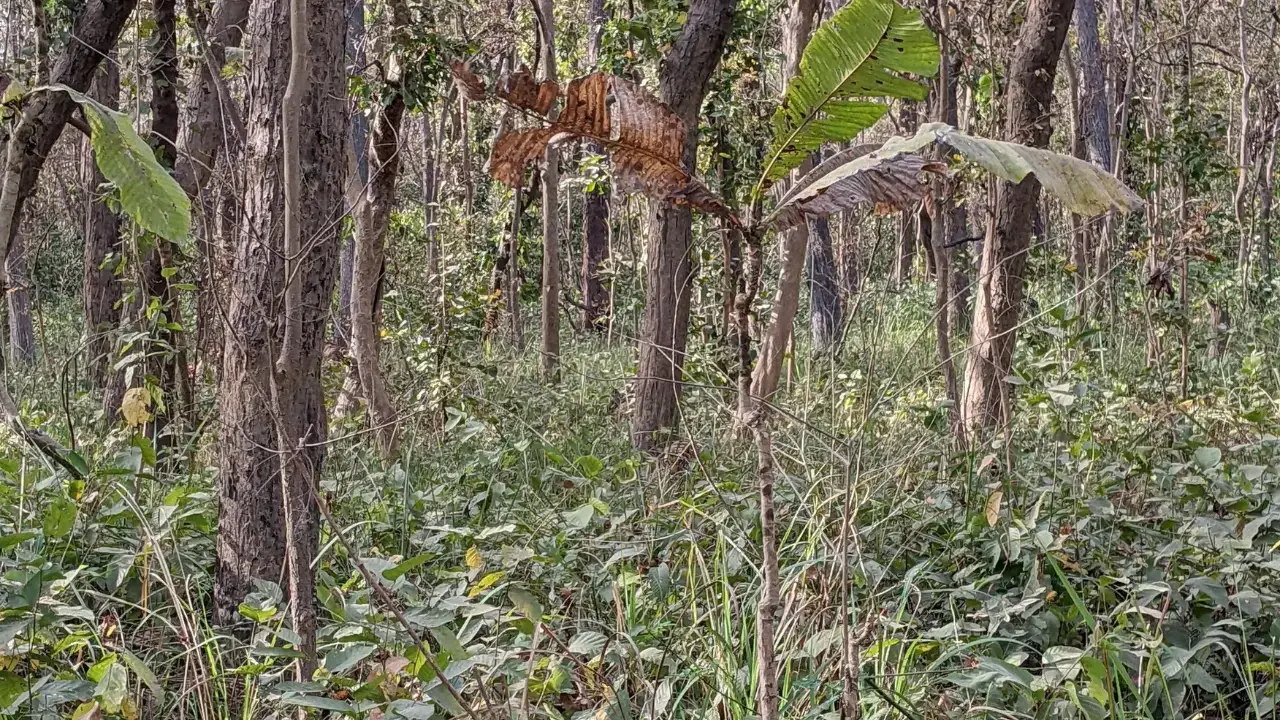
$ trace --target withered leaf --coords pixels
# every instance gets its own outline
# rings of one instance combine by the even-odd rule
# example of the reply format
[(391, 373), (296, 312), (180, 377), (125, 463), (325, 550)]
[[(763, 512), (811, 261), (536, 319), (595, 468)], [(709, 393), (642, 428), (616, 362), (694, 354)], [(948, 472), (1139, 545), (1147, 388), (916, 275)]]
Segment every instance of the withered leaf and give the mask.
[(474, 73), (465, 62), (454, 60), (450, 65), (450, 70), (460, 91), (467, 100), (474, 102), (482, 101), (486, 94), (486, 85), (483, 79)]
[(545, 118), (549, 113), (559, 95), (559, 85), (553, 81), (537, 82), (527, 67), (522, 65), (518, 71), (510, 76), (497, 91), (498, 96), (517, 107), (531, 111)]
[[(594, 139), (605, 147), (612, 161), (614, 181), (622, 191), (641, 191), (652, 197), (690, 205), (719, 216), (737, 227), (741, 224), (727, 207), (685, 169), (682, 160), (686, 131), (683, 121), (665, 105), (634, 83), (605, 73), (594, 73), (570, 82), (566, 90), (564, 107), (556, 119), (543, 128), (506, 130), (495, 141), (489, 167), (492, 177), (514, 187), (522, 181), (524, 165), (543, 156), (546, 144), (568, 139)], [(536, 86), (527, 70), (514, 74), (506, 90), (508, 102), (545, 115), (554, 99), (546, 100), (546, 83)]]

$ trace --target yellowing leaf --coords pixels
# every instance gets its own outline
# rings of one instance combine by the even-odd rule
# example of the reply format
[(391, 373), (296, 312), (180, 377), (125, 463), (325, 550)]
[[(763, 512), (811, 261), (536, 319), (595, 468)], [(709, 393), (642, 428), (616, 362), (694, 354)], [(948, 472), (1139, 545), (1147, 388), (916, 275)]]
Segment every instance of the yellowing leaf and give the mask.
[(496, 571), (486, 574), (468, 593), (468, 597), (474, 597), (491, 587), (507, 574), (503, 571)]
[(136, 387), (126, 391), (121, 404), (121, 412), (127, 425), (131, 427), (137, 427), (152, 419), (149, 410), (151, 397), (146, 388)]
[(1003, 490), (995, 490), (990, 494), (985, 507), (985, 517), (989, 526), (993, 527), (997, 524), (1000, 514), (1003, 495)]
[(474, 570), (478, 570), (484, 567), (485, 563), (485, 559), (477, 547), (473, 545), (466, 551), (465, 561), (468, 568)]

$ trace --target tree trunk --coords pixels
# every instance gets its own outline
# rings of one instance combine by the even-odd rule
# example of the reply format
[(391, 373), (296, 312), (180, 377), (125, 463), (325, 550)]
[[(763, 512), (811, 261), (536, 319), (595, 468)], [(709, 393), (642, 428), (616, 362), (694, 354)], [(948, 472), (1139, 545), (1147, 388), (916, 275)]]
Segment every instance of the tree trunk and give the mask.
[(31, 311), (30, 282), (25, 239), (20, 230), (14, 233), (6, 263), (8, 277), (7, 290), (7, 313), (10, 356), (15, 363), (27, 364), (35, 361), (35, 337)]
[(1075, 4), (1075, 20), (1080, 57), (1080, 110), (1082, 118), (1081, 129), (1089, 160), (1108, 171), (1112, 168), (1112, 156), (1108, 118), (1107, 97), (1098, 30), (1098, 16), (1095, 0), (1081, 0)]
[[(1245, 208), (1250, 187), (1249, 183), (1250, 165), (1252, 150), (1252, 127), (1250, 107), (1250, 100), (1253, 78), (1248, 62), (1248, 49), (1246, 32), (1247, 22), (1247, 0), (1240, 0), (1238, 7), (1239, 41), (1239, 59), (1241, 70), (1240, 122), (1238, 164), (1238, 180), (1233, 200), (1234, 215), (1240, 234), (1238, 257), (1238, 265), (1242, 281), (1246, 281), (1252, 252), (1250, 235), (1246, 220), (1251, 208)], [(1245, 296), (1249, 295), (1246, 282)]]
[[(777, 388), (787, 348), (791, 340), (809, 237), (809, 226), (804, 222), (782, 234), (779, 278), (769, 326), (760, 342), (759, 358), (752, 376), (751, 397), (757, 401), (769, 401)], [(820, 3), (816, 0), (799, 0), (791, 5), (783, 30), (783, 46), (785, 58), (783, 80), (788, 81), (799, 72), (801, 57), (809, 40)], [(793, 181), (802, 176), (813, 166), (811, 157), (791, 173)]]
[[(607, 318), (609, 298), (609, 290), (600, 278), (600, 267), (608, 258), (608, 195), (606, 189), (598, 187), (584, 190), (584, 230), (582, 250), (582, 313), (581, 318), (583, 330), (592, 330), (602, 333), (607, 331)], [(594, 69), (598, 66), (601, 41), (607, 17), (604, 0), (588, 0), (588, 29), (587, 66)], [(603, 149), (598, 143), (592, 142), (587, 145), (588, 152), (597, 155), (603, 155)]]
[[(343, 239), (339, 264), (338, 307), (334, 330), (334, 343), (344, 352), (350, 352), (351, 330), (352, 277), (356, 238), (354, 231)], [(363, 194), (369, 179), (368, 138), (368, 121), (363, 111), (354, 107), (350, 114), (350, 144), (354, 157), (354, 175), (348, 177), (346, 200), (351, 213), (357, 212), (356, 204), (359, 196)], [(346, 46), (348, 73), (354, 76), (362, 71), (366, 63), (365, 44), (365, 0), (350, 1), (347, 11), (347, 37)], [(348, 372), (359, 374), (352, 366)], [(340, 417), (348, 413), (339, 412)], [(350, 174), (353, 168), (347, 167)], [(355, 402), (353, 395), (350, 402)]]
[(356, 209), (356, 229), (351, 278), (351, 351), (368, 409), (370, 423), (384, 460), (393, 461), (397, 451), (396, 413), (381, 373), (377, 307), (385, 260), (385, 241), (395, 200), (395, 190), (400, 164), (399, 140), (405, 108), (403, 93), (396, 92), (390, 103), (379, 111), (370, 154), (372, 176), (363, 200)]
[[(156, 237), (145, 252), (141, 269), (141, 286), (145, 297), (154, 300), (160, 309), (160, 315), (149, 315), (154, 303), (144, 301), (139, 308), (138, 326), (149, 333), (146, 374), (156, 381), (164, 395), (164, 410), (154, 409), (144, 431), (158, 450), (175, 444), (173, 436), (166, 432), (170, 420), (180, 408), (190, 408), (190, 395), (186, 388), (187, 376), (183, 334), (170, 328), (182, 325), (176, 296), (171, 285), (173, 267), (169, 242)], [(151, 129), (149, 144), (163, 167), (172, 171), (176, 157), (175, 142), (179, 125), (177, 39), (176, 0), (152, 0), (152, 17), (154, 29), (151, 39), (150, 91)], [(142, 377), (134, 382), (140, 386)]]
[(917, 215), (909, 210), (904, 210), (899, 213), (900, 220), (898, 229), (899, 233), (892, 279), (892, 283), (895, 288), (902, 289), (910, 280), (915, 259), (917, 234), (916, 227)]
[(184, 151), (176, 158), (175, 177), (188, 195), (194, 199), (203, 198), (211, 175), (220, 155), (233, 153), (243, 140), (244, 129), (239, 111), (219, 75), (226, 61), (226, 49), (240, 46), (250, 4), (249, 0), (215, 0), (212, 17), (206, 30), (200, 33), (204, 59), (194, 77), (187, 94), (185, 121), (180, 129), (178, 143)]
[[(220, 504), (214, 596), (215, 622), (230, 626), (237, 621), (237, 608), (256, 578), (276, 580), (281, 576), (286, 547), (280, 476), (283, 454), (296, 473), (291, 487), (302, 492), (320, 474), (328, 425), (320, 377), (322, 346), (335, 280), (347, 137), (346, 76), (343, 66), (344, 21), (341, 4), (309, 0), (310, 83), (298, 114), (301, 181), (298, 236), (309, 239), (303, 254), (293, 258), (298, 292), (296, 308), (296, 351), (278, 379), (271, 377), (286, 329), (284, 264), (281, 101), (285, 92), (290, 42), (287, 0), (256, 3), (248, 25), (255, 62), (249, 77), (244, 228), (238, 236), (229, 284), (228, 333), (237, 340), (226, 344), (223, 374), (218, 393), (222, 433), (219, 439), (217, 484)], [(317, 544), (315, 523), (298, 528), (298, 551), (308, 554)], [(279, 435), (287, 435), (306, 446), (280, 448)], [(263, 419), (271, 417), (278, 407), (284, 434)]]
[[(544, 382), (555, 383), (559, 381), (560, 327), (559, 317), (561, 280), (560, 275), (559, 208), (558, 196), (559, 174), (559, 148), (548, 143), (545, 153), (545, 164), (542, 177), (543, 227), (542, 280), (541, 296), (542, 372)], [(539, 0), (543, 42), (542, 81), (557, 82), (554, 0)]]
[(843, 312), (829, 221), (825, 217), (809, 221), (810, 238), (806, 266), (809, 284), (812, 353), (816, 356), (822, 356), (834, 351), (841, 339)]
[[(688, 327), (690, 296), (694, 267), (691, 210), (686, 206), (652, 201), (648, 245), (646, 303), (641, 332), (636, 390), (636, 408), (631, 423), (632, 440), (636, 447), (649, 450), (657, 445), (656, 430), (675, 425)], [(732, 24), (736, 0), (691, 0), (684, 28), (666, 57), (660, 80), (660, 97), (684, 122), (686, 133), (683, 162), (687, 168), (695, 165), (700, 110), (709, 79), (718, 62)]]
[[(1030, 231), (1040, 189), (1040, 182), (1031, 175), (1018, 184), (999, 183), (993, 222), (983, 249), (983, 276), (980, 282), (967, 367), (962, 417), (965, 428), (972, 432), (996, 425), (1007, 418), (1005, 379), (1010, 374), (1019, 312), (1023, 294), (1023, 277)], [(1007, 121), (1006, 140), (1046, 148), (1052, 132), (1049, 122), (1054, 80), (1074, 0), (1030, 0), (1011, 63), (1006, 98)]]
[[(95, 389), (105, 389), (113, 363), (115, 336), (119, 326), (121, 313), (118, 303), (121, 297), (121, 285), (116, 273), (121, 245), (118, 217), (111, 209), (100, 192), (107, 180), (98, 169), (86, 139), (82, 170), (87, 188), (88, 205), (85, 215), (86, 219), (82, 293), (86, 340), (87, 374)], [(115, 62), (107, 61), (94, 81), (89, 94), (95, 100), (113, 109), (117, 107), (120, 89), (119, 72)], [(105, 415), (109, 421), (114, 418), (118, 403), (109, 403), (104, 396)]]

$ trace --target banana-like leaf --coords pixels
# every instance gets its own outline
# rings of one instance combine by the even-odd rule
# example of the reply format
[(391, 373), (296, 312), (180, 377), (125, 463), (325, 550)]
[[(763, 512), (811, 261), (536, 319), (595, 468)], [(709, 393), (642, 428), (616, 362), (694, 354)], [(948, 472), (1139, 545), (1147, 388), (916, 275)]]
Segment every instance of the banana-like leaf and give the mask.
[(121, 207), (140, 227), (175, 244), (180, 244), (187, 240), (190, 230), (190, 200), (176, 181), (158, 162), (153, 151), (134, 129), (128, 115), (115, 111), (64, 85), (50, 85), (45, 90), (66, 92), (84, 111), (91, 133), (91, 143), (96, 163), (103, 174), (119, 191)]
[(765, 170), (759, 190), (785, 176), (825, 142), (847, 142), (879, 119), (888, 109), (883, 103), (866, 101), (871, 98), (925, 99), (927, 88), (903, 75), (933, 76), (939, 69), (939, 49), (935, 36), (923, 23), (919, 11), (905, 9), (893, 0), (853, 0), (819, 27), (805, 49), (798, 73), (789, 83), (773, 121), (774, 139), (766, 158)]
[(949, 125), (932, 123), (921, 126), (916, 135), (910, 138), (894, 137), (870, 152), (864, 145), (839, 153), (804, 176), (764, 221), (782, 230), (809, 217), (823, 217), (861, 204), (874, 203), (903, 207), (923, 197), (928, 191), (927, 173), (945, 171), (941, 164), (927, 162), (915, 154), (935, 144), (946, 146), (1004, 180), (1017, 183), (1032, 173), (1048, 193), (1060, 200), (1070, 211), (1083, 215), (1097, 215), (1113, 209), (1127, 213), (1143, 208), (1143, 200), (1111, 174), (1084, 160), (1046, 150), (964, 134)]

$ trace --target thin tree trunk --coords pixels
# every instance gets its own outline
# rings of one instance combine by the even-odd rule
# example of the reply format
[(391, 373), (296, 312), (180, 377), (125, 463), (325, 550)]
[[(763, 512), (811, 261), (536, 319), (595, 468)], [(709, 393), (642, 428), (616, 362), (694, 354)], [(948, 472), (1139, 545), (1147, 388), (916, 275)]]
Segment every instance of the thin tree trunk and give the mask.
[[(119, 219), (103, 197), (102, 188), (107, 181), (97, 167), (86, 139), (83, 154), (82, 172), (87, 190), (88, 206), (85, 213), (86, 218), (82, 296), (85, 324), (87, 374), (95, 389), (105, 390), (113, 362), (115, 336), (118, 331), (121, 315), (118, 305), (123, 290), (116, 272), (121, 250)], [(89, 94), (93, 99), (113, 109), (117, 107), (120, 88), (119, 73), (115, 63), (109, 59), (95, 79)], [(104, 394), (104, 415), (109, 420), (114, 419), (119, 400), (110, 403)]]
[(809, 282), (812, 354), (822, 356), (833, 352), (840, 343), (843, 318), (843, 312), (829, 221), (825, 217), (809, 221), (810, 242), (808, 246), (806, 269)]
[[(552, 384), (559, 381), (560, 327), (559, 317), (561, 280), (560, 275), (559, 208), (558, 196), (559, 174), (559, 148), (548, 143), (545, 153), (545, 164), (542, 177), (543, 227), (542, 282), (541, 296), (542, 372), (544, 382)], [(557, 82), (554, 0), (539, 0), (543, 41), (542, 81)]]
[(368, 409), (370, 424), (384, 461), (391, 462), (397, 455), (397, 426), (396, 413), (381, 372), (377, 308), (386, 255), (385, 244), (395, 197), (395, 190), (400, 164), (399, 140), (405, 107), (403, 94), (397, 91), (390, 102), (379, 111), (371, 146), (371, 179), (363, 199), (356, 211), (356, 232), (351, 275), (351, 352)]
[[(938, 189), (932, 199), (933, 220), (929, 242), (935, 270), (935, 318), (936, 346), (943, 375), (946, 397), (949, 403), (950, 427), (957, 444), (963, 444), (965, 438), (959, 415), (959, 401), (956, 378), (950, 343), (950, 296), (951, 238), (955, 235), (950, 225), (954, 220), (953, 207), (953, 187), (950, 181), (945, 181)], [(935, 113), (939, 120), (952, 125), (956, 125), (955, 90), (952, 80), (952, 66), (949, 51), (948, 15), (944, 2), (934, 0), (934, 11), (940, 22), (939, 34), (940, 72), (936, 86), (937, 91)]]
[[(646, 301), (641, 332), (634, 410), (631, 426), (632, 442), (640, 449), (652, 449), (658, 444), (656, 431), (676, 424), (688, 328), (691, 285), (695, 274), (691, 211), (688, 207), (665, 202), (652, 201), (646, 270)], [(683, 161), (686, 167), (695, 167), (700, 110), (712, 72), (717, 65), (731, 26), (737, 0), (691, 0), (685, 25), (666, 56), (660, 79), (660, 97), (684, 122), (686, 133)]]
[(916, 228), (917, 215), (913, 212), (908, 210), (904, 210), (899, 213), (900, 219), (898, 229), (899, 233), (892, 279), (892, 283), (895, 288), (902, 289), (910, 280), (915, 258), (917, 233)]
[[(1041, 183), (1031, 175), (1018, 184), (1000, 182), (991, 230), (984, 246), (983, 275), (979, 288), (966, 374), (962, 420), (967, 431), (976, 432), (1006, 421), (1005, 379), (1009, 376), (1015, 346), (1018, 316), (1023, 294), (1023, 274), (1029, 242), (1029, 236)], [(1006, 97), (1007, 119), (1006, 140), (1046, 148), (1052, 131), (1049, 122), (1054, 79), (1075, 0), (1030, 0), (1010, 67)]]
[[(809, 225), (802, 223), (784, 232), (781, 243), (779, 278), (769, 326), (760, 342), (759, 356), (752, 378), (751, 395), (758, 401), (769, 401), (777, 389), (799, 304), (799, 294), (809, 238)], [(790, 6), (783, 30), (783, 46), (785, 58), (783, 80), (788, 81), (799, 73), (801, 57), (809, 40), (820, 3), (816, 0), (798, 0)], [(811, 157), (791, 173), (793, 181), (800, 177), (812, 167)]]
[(6, 296), (7, 300), (8, 335), (10, 356), (16, 364), (26, 364), (34, 362), (36, 353), (34, 328), (31, 311), (30, 282), (24, 235), (19, 231), (13, 235), (6, 264), (8, 279)]
[[(608, 230), (608, 195), (604, 188), (590, 188), (584, 191), (584, 227), (581, 274), (582, 314), (582, 328), (602, 333), (607, 331), (607, 318), (610, 290), (601, 279), (600, 268), (609, 257)], [(589, 0), (587, 14), (588, 33), (587, 64), (589, 68), (597, 69), (604, 26), (608, 18), (604, 0)], [(597, 142), (587, 144), (587, 152), (596, 155), (603, 155), (603, 150)]]
[(1240, 120), (1238, 162), (1238, 180), (1233, 199), (1234, 216), (1240, 233), (1238, 257), (1238, 265), (1242, 280), (1247, 278), (1252, 249), (1246, 215), (1252, 211), (1245, 207), (1248, 196), (1252, 138), (1252, 121), (1250, 109), (1250, 97), (1252, 89), (1253, 76), (1249, 66), (1246, 27), (1247, 0), (1239, 0), (1238, 7), (1239, 47), (1239, 60), (1241, 68)]

